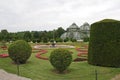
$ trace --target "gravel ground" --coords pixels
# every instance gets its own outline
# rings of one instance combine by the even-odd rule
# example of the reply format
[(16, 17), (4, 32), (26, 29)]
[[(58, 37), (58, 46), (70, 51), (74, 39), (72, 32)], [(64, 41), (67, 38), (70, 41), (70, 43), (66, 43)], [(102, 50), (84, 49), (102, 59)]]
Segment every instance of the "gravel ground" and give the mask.
[(40, 49), (53, 48), (75, 48), (75, 46), (65, 45), (55, 45), (55, 47), (52, 47), (52, 45), (35, 45), (34, 48), (36, 49)]
[(120, 74), (117, 75), (113, 78), (110, 80), (120, 80)]
[(14, 74), (8, 73), (5, 71), (1, 69), (0, 70), (0, 80), (31, 80), (31, 79), (23, 77), (18, 76)]

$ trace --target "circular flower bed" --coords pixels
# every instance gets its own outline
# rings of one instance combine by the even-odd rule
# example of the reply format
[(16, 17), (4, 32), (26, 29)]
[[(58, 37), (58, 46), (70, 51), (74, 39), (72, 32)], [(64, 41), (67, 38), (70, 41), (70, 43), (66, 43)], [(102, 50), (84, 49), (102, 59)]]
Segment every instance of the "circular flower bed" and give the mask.
[(45, 50), (41, 49), (35, 56), (40, 59), (47, 60), (49, 59), (46, 57), (40, 56), (43, 54), (47, 53), (47, 50)]
[(5, 58), (10, 56), (7, 54), (0, 54), (0, 58)]

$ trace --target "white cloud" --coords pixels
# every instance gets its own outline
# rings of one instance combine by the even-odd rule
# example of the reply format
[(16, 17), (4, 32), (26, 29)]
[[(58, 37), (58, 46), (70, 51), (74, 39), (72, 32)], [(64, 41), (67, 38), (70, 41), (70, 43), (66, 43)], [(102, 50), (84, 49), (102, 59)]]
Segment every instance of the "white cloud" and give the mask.
[(120, 15), (120, 8), (119, 10), (120, 4), (119, 6), (120, 2), (119, 0), (0, 0), (0, 30), (4, 28), (5, 28), (9, 31), (15, 31), (34, 30), (50, 30), (55, 29), (60, 26), (63, 26), (63, 28), (66, 28), (74, 22), (76, 22), (79, 26), (83, 23), (85, 22), (89, 22), (90, 24), (98, 20), (106, 18), (111, 18), (120, 20), (119, 13)]

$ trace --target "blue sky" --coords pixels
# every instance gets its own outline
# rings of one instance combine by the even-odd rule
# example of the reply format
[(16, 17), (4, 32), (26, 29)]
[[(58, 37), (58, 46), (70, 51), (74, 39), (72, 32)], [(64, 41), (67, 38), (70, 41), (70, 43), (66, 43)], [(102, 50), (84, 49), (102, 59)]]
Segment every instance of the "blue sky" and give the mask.
[(120, 20), (120, 0), (0, 0), (0, 30), (2, 29), (6, 29), (10, 32), (24, 31), (28, 30), (31, 31), (35, 30), (39, 31), (44, 30), (51, 30), (59, 28), (57, 27), (62, 27), (65, 29), (71, 25), (74, 21), (78, 26), (81, 26), (84, 22), (88, 22), (89, 24), (93, 24), (92, 23), (106, 18), (110, 18)]

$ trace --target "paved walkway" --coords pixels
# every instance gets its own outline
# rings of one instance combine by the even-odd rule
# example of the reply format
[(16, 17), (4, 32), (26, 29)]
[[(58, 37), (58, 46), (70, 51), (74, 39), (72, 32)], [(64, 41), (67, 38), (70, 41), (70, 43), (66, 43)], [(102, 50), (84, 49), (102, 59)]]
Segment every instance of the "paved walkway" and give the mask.
[(1, 69), (0, 70), (0, 80), (32, 80), (24, 77), (22, 77), (18, 76), (14, 74), (8, 73), (5, 71)]
[(40, 49), (53, 48), (75, 48), (75, 46), (67, 45), (55, 45), (55, 47), (52, 47), (52, 45), (35, 45), (34, 48), (36, 49)]

